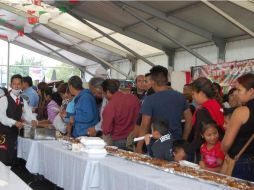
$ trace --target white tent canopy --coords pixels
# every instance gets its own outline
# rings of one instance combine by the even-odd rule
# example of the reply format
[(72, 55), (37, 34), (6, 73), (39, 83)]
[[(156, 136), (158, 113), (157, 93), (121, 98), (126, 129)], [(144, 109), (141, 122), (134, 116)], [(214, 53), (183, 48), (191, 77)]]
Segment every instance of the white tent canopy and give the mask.
[[(50, 57), (79, 67), (81, 70), (91, 74), (95, 74), (96, 68), (108, 70), (109, 68), (121, 73), (122, 76), (128, 77), (128, 71), (124, 72), (115, 67), (112, 63), (123, 60), (127, 60), (133, 64), (136, 64), (139, 58), (151, 65), (156, 63), (149, 63), (146, 58), (151, 55), (173, 52), (178, 49), (183, 48), (196, 56), (203, 62), (210, 63), (206, 58), (189, 48), (194, 45), (210, 42), (215, 44), (220, 50), (219, 56), (222, 61), (225, 56), (223, 53), (227, 40), (233, 37), (238, 37), (251, 38), (253, 33), (254, 27), (253, 23), (254, 17), (254, 4), (250, 1), (226, 1), (220, 2), (194, 1), (124, 1), (117, 2), (105, 1), (78, 1), (74, 4), (67, 1), (45, 1), (40, 5), (35, 5), (29, 0), (21, 0), (16, 2), (12, 0), (0, 0), (0, 29), (1, 34), (8, 33), (8, 40), (15, 44)], [(28, 23), (28, 17), (39, 17), (39, 22), (32, 25)], [(17, 26), (24, 29), (25, 35), (20, 37), (17, 32)], [(64, 7), (67, 11), (66, 13), (62, 12), (57, 7)]]

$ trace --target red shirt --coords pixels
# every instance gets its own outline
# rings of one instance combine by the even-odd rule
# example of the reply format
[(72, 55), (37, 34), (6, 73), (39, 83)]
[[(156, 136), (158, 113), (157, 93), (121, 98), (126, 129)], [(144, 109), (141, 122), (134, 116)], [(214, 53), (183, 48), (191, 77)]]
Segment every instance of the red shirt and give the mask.
[(106, 135), (110, 134), (112, 138), (112, 140), (119, 140), (126, 139), (130, 133), (134, 128), (140, 109), (140, 107), (139, 100), (134, 95), (130, 94), (124, 94), (121, 92), (118, 92), (114, 93), (107, 105), (106, 105), (102, 114), (102, 128), (104, 135)]
[(225, 155), (221, 149), (221, 143), (219, 140), (209, 151), (207, 148), (207, 143), (205, 143), (201, 146), (200, 150), (202, 157), (202, 159), (207, 167), (210, 168), (215, 168), (219, 166), (217, 162), (217, 158), (218, 159), (224, 160)]

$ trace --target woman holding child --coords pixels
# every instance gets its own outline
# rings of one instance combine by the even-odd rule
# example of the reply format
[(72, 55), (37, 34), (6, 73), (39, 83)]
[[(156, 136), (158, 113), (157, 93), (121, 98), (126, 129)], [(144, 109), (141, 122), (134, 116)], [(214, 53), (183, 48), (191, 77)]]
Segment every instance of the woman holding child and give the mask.
[[(223, 127), (224, 121), (223, 110), (221, 106), (215, 98), (216, 96), (215, 90), (213, 87), (212, 83), (209, 79), (202, 77), (193, 82), (192, 84), (193, 96), (194, 101), (199, 105), (196, 110), (193, 116), (192, 123), (192, 131), (189, 140), (190, 144), (188, 148), (187, 152), (190, 156), (197, 152), (195, 161), (198, 162), (200, 159), (200, 148), (201, 146), (204, 142), (204, 138), (202, 138), (202, 129), (203, 123), (207, 122), (208, 121), (214, 120), (218, 127), (218, 130), (219, 136), (222, 136), (224, 132), (224, 128)], [(193, 159), (190, 160), (193, 161)]]

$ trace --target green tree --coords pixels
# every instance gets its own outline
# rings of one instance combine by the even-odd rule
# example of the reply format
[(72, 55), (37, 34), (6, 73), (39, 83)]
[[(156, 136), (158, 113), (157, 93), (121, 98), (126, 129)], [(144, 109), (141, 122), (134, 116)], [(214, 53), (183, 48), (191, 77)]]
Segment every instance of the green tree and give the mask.
[[(52, 74), (54, 69), (56, 72), (57, 81), (58, 80), (62, 80), (66, 82), (67, 82), (70, 77), (75, 75), (80, 76), (80, 70), (77, 68), (66, 68), (67, 65), (65, 64), (63, 64), (59, 67), (61, 68), (51, 68), (47, 69), (46, 74), (45, 73), (47, 79), (51, 80)], [(62, 68), (60, 67), (63, 66)]]
[(25, 58), (22, 56), (20, 61), (16, 61), (15, 64), (10, 66), (10, 75), (9, 75), (10, 77), (15, 74), (21, 74), (23, 76), (28, 76), (29, 74), (29, 67), (38, 66), (36, 67), (41, 66), (42, 66), (42, 61), (35, 61), (35, 58), (33, 57), (29, 58)]

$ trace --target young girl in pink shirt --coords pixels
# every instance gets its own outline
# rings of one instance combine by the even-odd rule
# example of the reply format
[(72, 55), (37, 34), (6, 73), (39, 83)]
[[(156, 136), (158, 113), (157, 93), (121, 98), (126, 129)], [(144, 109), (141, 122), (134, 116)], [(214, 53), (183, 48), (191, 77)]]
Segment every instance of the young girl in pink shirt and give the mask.
[(219, 172), (225, 157), (224, 153), (221, 149), (221, 143), (219, 139), (219, 136), (218, 127), (215, 121), (212, 120), (203, 124), (201, 132), (202, 137), (205, 141), (205, 143), (201, 146), (200, 150), (201, 156), (201, 160), (199, 164), (201, 168), (206, 169), (212, 171)]

